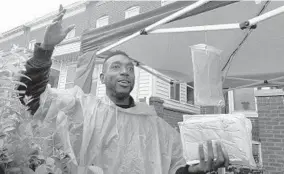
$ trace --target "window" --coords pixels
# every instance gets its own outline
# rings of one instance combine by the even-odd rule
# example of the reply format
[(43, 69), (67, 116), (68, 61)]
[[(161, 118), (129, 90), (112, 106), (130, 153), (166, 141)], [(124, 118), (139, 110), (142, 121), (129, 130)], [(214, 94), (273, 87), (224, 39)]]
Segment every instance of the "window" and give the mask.
[(193, 87), (194, 87), (194, 85), (192, 81), (191, 83), (187, 83), (187, 103), (192, 104), (193, 106), (194, 102), (194, 89), (190, 88)]
[(32, 51), (34, 50), (35, 43), (36, 45), (36, 40), (31, 40), (29, 43), (29, 50), (33, 50)]
[(233, 91), (230, 91), (228, 95), (229, 101), (229, 109), (230, 113), (242, 113), (246, 115), (248, 117), (257, 117), (257, 110), (256, 99), (254, 93), (256, 89), (252, 88), (245, 88), (243, 89), (237, 89)]
[(74, 27), (67, 35), (65, 39), (68, 40), (66, 39), (71, 39), (71, 38), (75, 37), (76, 30)]
[(72, 65), (68, 67), (67, 71), (67, 75), (66, 80), (65, 89), (68, 89), (74, 87), (74, 82), (76, 75), (76, 65)]
[(163, 6), (167, 5), (176, 1), (177, 0), (161, 0), (161, 6)]
[(140, 12), (140, 7), (138, 6), (134, 6), (136, 7), (132, 7), (126, 10), (125, 13), (125, 19), (138, 15)]
[(171, 99), (175, 100), (180, 101), (180, 84), (178, 83), (176, 84), (170, 85), (170, 99)]
[(105, 26), (109, 24), (109, 16), (104, 16), (100, 18), (96, 21), (96, 27), (99, 28)]

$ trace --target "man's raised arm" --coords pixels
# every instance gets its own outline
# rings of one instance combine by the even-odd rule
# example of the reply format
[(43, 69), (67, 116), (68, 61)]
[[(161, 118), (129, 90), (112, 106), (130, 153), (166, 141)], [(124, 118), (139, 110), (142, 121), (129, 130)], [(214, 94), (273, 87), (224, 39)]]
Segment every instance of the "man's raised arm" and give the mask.
[[(62, 19), (66, 11), (60, 4), (59, 13), (53, 21), (52, 24), (47, 27), (44, 37), (44, 40), (42, 44), (36, 43), (34, 50), (34, 54), (31, 59), (27, 61), (26, 66), (26, 72), (24, 72), (25, 75), (31, 78), (32, 81), (21, 77), (20, 81), (26, 84), (27, 88), (19, 85), (18, 90), (26, 90), (26, 93), (20, 95), (20, 99), (23, 104), (27, 106), (32, 115), (36, 112), (39, 107), (40, 97), (45, 90), (48, 83), (49, 76), (50, 70), (52, 64), (51, 57), (55, 46), (65, 39), (66, 35), (74, 28), (74, 25), (69, 27), (65, 30), (63, 30), (62, 25)], [(24, 100), (25, 96), (31, 97), (28, 102)]]
[[(48, 50), (43, 49), (40, 44), (36, 44), (34, 50), (34, 54), (32, 58), (27, 61), (26, 66), (26, 72), (24, 72), (25, 75), (31, 78), (31, 81), (25, 78), (21, 78), (20, 81), (26, 84), (27, 88), (23, 86), (19, 86), (17, 90), (26, 90), (26, 94), (20, 94), (20, 100), (24, 105), (28, 106), (28, 110), (30, 111), (32, 115), (35, 113), (39, 106), (40, 96), (45, 90), (47, 85), (51, 66), (52, 65), (51, 58), (53, 50), (54, 49)], [(29, 96), (31, 97), (30, 102), (25, 102), (24, 100), (25, 96)]]

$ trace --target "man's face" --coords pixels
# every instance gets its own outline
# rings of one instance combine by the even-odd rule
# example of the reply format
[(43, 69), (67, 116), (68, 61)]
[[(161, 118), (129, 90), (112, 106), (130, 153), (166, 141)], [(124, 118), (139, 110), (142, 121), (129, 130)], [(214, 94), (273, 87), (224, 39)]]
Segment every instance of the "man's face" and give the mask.
[(103, 72), (100, 77), (103, 84), (105, 84), (107, 92), (114, 94), (117, 98), (121, 98), (128, 97), (134, 86), (135, 81), (134, 66), (132, 62), (129, 58), (124, 55), (115, 55), (108, 59), (105, 63)]

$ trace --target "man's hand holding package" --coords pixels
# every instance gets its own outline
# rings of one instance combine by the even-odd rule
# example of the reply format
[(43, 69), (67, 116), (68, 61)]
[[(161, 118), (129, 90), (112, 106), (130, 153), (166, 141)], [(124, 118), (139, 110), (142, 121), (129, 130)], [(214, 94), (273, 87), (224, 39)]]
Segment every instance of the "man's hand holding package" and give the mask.
[(191, 174), (205, 174), (209, 172), (216, 171), (220, 168), (229, 166), (229, 159), (228, 154), (225, 149), (222, 149), (222, 147), (220, 143), (217, 143), (216, 146), (217, 149), (216, 160), (214, 160), (214, 156), (213, 149), (212, 141), (208, 141), (207, 143), (208, 149), (208, 158), (206, 162), (205, 160), (205, 156), (202, 143), (199, 147), (200, 163), (196, 165), (191, 166), (188, 168), (188, 172)]

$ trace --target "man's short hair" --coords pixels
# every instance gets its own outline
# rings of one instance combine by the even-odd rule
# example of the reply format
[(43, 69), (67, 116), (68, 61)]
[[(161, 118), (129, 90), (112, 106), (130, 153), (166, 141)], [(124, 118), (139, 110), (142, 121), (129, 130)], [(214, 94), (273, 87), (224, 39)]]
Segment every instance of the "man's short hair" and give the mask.
[(107, 61), (109, 59), (114, 56), (118, 55), (122, 55), (127, 57), (132, 60), (129, 55), (125, 52), (120, 50), (116, 50), (114, 51), (108, 50), (110, 51), (107, 51), (98, 56), (98, 58), (102, 58), (104, 59), (103, 66), (103, 73), (105, 69), (105, 64)]

